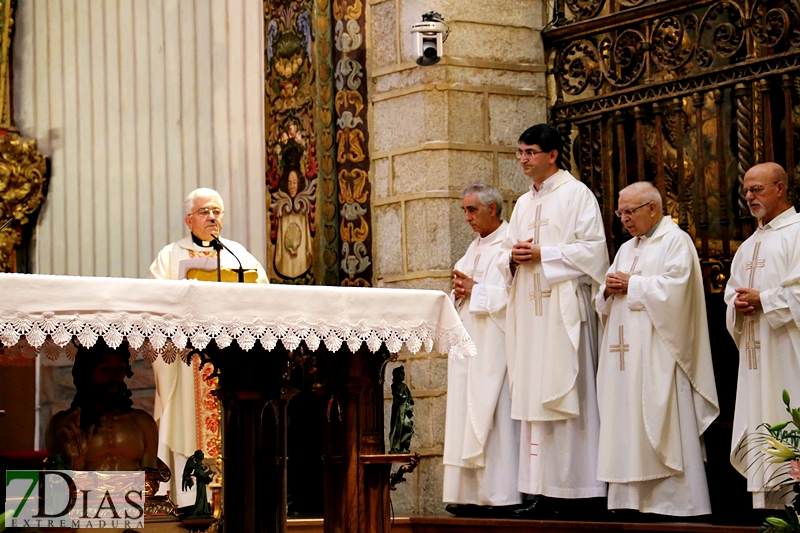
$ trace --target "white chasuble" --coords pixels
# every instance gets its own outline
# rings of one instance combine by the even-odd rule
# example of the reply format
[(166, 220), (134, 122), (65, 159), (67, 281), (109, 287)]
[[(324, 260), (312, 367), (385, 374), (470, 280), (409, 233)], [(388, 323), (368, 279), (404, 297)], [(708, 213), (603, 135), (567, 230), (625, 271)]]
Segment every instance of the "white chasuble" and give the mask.
[(605, 300), (602, 285), (596, 299), (596, 307), (605, 325), (600, 351), (597, 379), (600, 432), (598, 479), (609, 482), (608, 509), (630, 508), (645, 512), (682, 516), (710, 514), (711, 509), (700, 437), (719, 413), (709, 340), (702, 274), (693, 240), (669, 218), (663, 217), (651, 237), (633, 238), (620, 248), (609, 271), (630, 273), (628, 294), (614, 294)]
[[(179, 280), (180, 263), (185, 260), (203, 257), (216, 257), (216, 252), (211, 247), (201, 247), (194, 243), (190, 235), (164, 247), (159, 253), (151, 265), (148, 277), (154, 279)], [(232, 251), (241, 262), (244, 270), (256, 270), (258, 275), (257, 283), (268, 283), (267, 275), (259, 261), (247, 251), (245, 247), (238, 243), (221, 237), (220, 241)], [(227, 250), (223, 250), (220, 257), (220, 268), (239, 269), (239, 263)]]
[[(209, 397), (209, 386), (200, 378), (197, 362), (190, 366), (178, 361), (169, 364), (158, 358), (153, 364), (156, 386), (154, 417), (159, 426), (159, 448), (158, 455), (172, 470), (172, 478), (168, 484), (162, 484), (159, 494), (165, 493), (167, 489), (171, 490), (173, 500), (180, 506), (191, 505), (194, 501), (194, 490), (183, 492), (181, 488), (181, 475), (187, 458), (198, 449), (203, 450), (207, 457), (215, 455), (212, 451), (216, 446), (219, 422), (216, 410), (204, 407), (204, 400)], [(200, 246), (193, 242), (190, 235), (163, 248), (151, 265), (148, 277), (156, 279), (178, 280), (182, 260), (216, 256), (216, 252), (210, 248)], [(243, 269), (255, 269), (258, 274), (257, 283), (268, 283), (266, 273), (256, 258), (237, 242), (222, 238), (222, 242), (231, 249), (242, 263)], [(220, 263), (222, 268), (239, 269), (239, 264), (228, 251), (222, 251)], [(212, 400), (208, 405), (217, 405)]]
[[(519, 198), (511, 218), (504, 257), (497, 263), (511, 287), (506, 325), (506, 344), (512, 403), (512, 418), (521, 421), (519, 491), (561, 498), (581, 498), (605, 496), (605, 483), (596, 480), (599, 428), (595, 384), (597, 338), (597, 321), (591, 302), (609, 264), (600, 209), (593, 193), (566, 171), (559, 171), (545, 181), (538, 192), (533, 189)], [(512, 278), (508, 257), (512, 244), (530, 239), (541, 246), (542, 262), (518, 266)]]
[(519, 422), (511, 419), (510, 413), (511, 405), (506, 368), (505, 345), (505, 316), (508, 299), (507, 288), (501, 272), (496, 265), (504, 250), (502, 245), (507, 235), (508, 224), (504, 221), (499, 228), (485, 238), (477, 237), (470, 245), (465, 255), (456, 263), (455, 268), (476, 280), (471, 296), (455, 302), (464, 325), (476, 345), (478, 355), (457, 360), (449, 360), (445, 433), (443, 502), (450, 503), (501, 506), (521, 503), (521, 495), (517, 489)]
[[(754, 493), (754, 508), (782, 508), (783, 503), (767, 491), (772, 483), (768, 481), (778, 465), (763, 462), (758, 445), (748, 453), (738, 445), (749, 434), (753, 434), (761, 423), (773, 424), (790, 419), (782, 400), (782, 390), (786, 389), (790, 394), (794, 406), (800, 404), (800, 265), (800, 216), (791, 208), (757, 230), (738, 248), (733, 261), (725, 295), (727, 306), (727, 328), (739, 350), (738, 382), (730, 460), (734, 467), (747, 478), (748, 490)], [(734, 308), (735, 288), (750, 287), (759, 291), (763, 309), (747, 318)]]

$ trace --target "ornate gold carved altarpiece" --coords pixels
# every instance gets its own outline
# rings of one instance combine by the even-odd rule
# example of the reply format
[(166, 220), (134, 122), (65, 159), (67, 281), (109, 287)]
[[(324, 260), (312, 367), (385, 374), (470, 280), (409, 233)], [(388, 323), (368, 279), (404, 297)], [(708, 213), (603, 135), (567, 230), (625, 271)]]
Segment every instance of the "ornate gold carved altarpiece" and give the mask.
[(12, 75), (12, 55), (13, 17), (17, 0), (0, 0), (0, 227), (10, 219), (16, 220), (0, 232), (0, 272), (13, 272), (17, 270), (16, 250), (29, 238), (28, 226), (31, 221), (30, 217), (36, 213), (45, 198), (47, 181), (47, 165), (45, 157), (36, 149), (36, 140), (20, 137), (18, 130), (13, 124), (13, 114), (11, 85)]
[(556, 97), (550, 112), (568, 146), (564, 163), (592, 188), (601, 204), (614, 252), (624, 239), (621, 226), (612, 216), (618, 190), (636, 180), (650, 180), (658, 186), (669, 214), (696, 239), (710, 293), (724, 288), (725, 270), (739, 242), (751, 233), (753, 224), (742, 193), (743, 174), (754, 164), (773, 160), (787, 167), (792, 183), (792, 194), (796, 196), (796, 151), (795, 124), (798, 120), (798, 84), (794, 78), (800, 68), (800, 2), (769, 0), (663, 0), (558, 0), (553, 22), (544, 34), (551, 62), (550, 74)]

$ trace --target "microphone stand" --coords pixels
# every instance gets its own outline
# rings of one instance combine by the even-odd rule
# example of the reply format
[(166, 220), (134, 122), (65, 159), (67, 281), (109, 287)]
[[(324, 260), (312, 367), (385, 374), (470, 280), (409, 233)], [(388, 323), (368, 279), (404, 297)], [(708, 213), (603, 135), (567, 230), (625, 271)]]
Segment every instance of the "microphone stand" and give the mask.
[(2, 231), (4, 229), (15, 220), (13, 217), (9, 219), (4, 223), (0, 227), (0, 231)]
[[(217, 235), (212, 235), (212, 246), (217, 252), (217, 274), (218, 282), (221, 281), (221, 262), (220, 258), (222, 249), (227, 250), (237, 261), (239, 265), (238, 276), (238, 283), (244, 283), (244, 270), (241, 262), (235, 254), (226, 246), (222, 242)], [(217, 228), (219, 228), (216, 220), (212, 221)]]
[(223, 246), (220, 240), (216, 236), (212, 235), (212, 241), (211, 246), (216, 250), (217, 254), (216, 268), (217, 274), (217, 281), (221, 283), (221, 251), (223, 250)]

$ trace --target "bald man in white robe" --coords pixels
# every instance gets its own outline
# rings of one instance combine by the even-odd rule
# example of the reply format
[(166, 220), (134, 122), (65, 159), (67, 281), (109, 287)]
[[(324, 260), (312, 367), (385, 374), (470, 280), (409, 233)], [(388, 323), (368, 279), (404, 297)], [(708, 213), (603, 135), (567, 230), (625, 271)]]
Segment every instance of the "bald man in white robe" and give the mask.
[(780, 508), (789, 503), (792, 494), (779, 498), (783, 492), (770, 490), (776, 480), (770, 478), (779, 465), (764, 463), (760, 446), (740, 446), (744, 439), (756, 432), (761, 423), (774, 424), (788, 419), (781, 393), (786, 388), (794, 402), (800, 401), (800, 217), (787, 199), (788, 179), (783, 168), (773, 162), (753, 166), (744, 176), (745, 197), (752, 215), (758, 219), (758, 228), (737, 250), (731, 266), (731, 276), (726, 287), (727, 327), (739, 350), (738, 380), (730, 458), (732, 464), (747, 480), (747, 488), (753, 495), (753, 508)]

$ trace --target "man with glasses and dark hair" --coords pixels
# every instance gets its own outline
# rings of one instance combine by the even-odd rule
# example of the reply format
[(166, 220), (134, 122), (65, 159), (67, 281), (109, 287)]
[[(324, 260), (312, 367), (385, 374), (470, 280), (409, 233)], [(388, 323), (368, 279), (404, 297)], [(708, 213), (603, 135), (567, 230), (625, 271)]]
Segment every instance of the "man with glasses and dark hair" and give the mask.
[[(606, 485), (596, 478), (599, 428), (595, 383), (597, 352), (597, 325), (592, 300), (604, 278), (609, 263), (601, 213), (595, 196), (585, 185), (557, 166), (562, 152), (562, 138), (554, 127), (540, 123), (520, 135), (517, 155), (524, 173), (532, 180), (531, 189), (519, 198), (511, 218), (505, 247), (507, 251), (499, 266), (505, 274), (510, 293), (506, 323), (506, 350), (512, 402), (511, 417), (521, 421), (519, 491), (535, 496), (528, 506), (514, 513), (520, 517), (547, 518), (568, 507), (571, 512), (605, 508)], [(597, 498), (579, 503), (574, 499)]]
[(595, 300), (596, 308), (606, 326), (600, 348), (597, 378), (600, 432), (598, 479), (609, 483), (608, 508), (675, 516), (691, 516), (711, 514), (711, 506), (703, 459), (701, 436), (719, 413), (707, 322), (702, 273), (693, 239), (662, 213), (662, 199), (658, 190), (649, 182), (641, 181), (622, 189), (616, 214), (633, 238), (620, 247)]
[[(156, 391), (154, 417), (159, 422), (159, 456), (170, 468), (173, 473), (182, 472), (186, 461), (201, 445), (197, 437), (197, 411), (195, 401), (195, 379), (193, 366), (177, 363), (168, 364), (159, 358), (153, 364), (156, 381)], [(157, 279), (176, 280), (187, 270), (186, 265), (181, 269), (181, 261), (205, 258), (216, 258), (217, 252), (212, 246), (212, 236), (218, 237), (223, 227), (224, 207), (222, 199), (217, 191), (207, 188), (193, 190), (186, 198), (183, 205), (186, 225), (190, 230), (190, 235), (164, 247), (150, 266), (149, 277)], [(256, 270), (258, 283), (269, 283), (262, 265), (241, 244), (219, 237), (225, 246), (237, 256), (245, 270)], [(194, 493), (178, 491), (180, 476), (173, 476), (171, 492), (179, 506), (192, 505), (195, 497)], [(220, 255), (221, 269), (239, 269), (239, 263), (226, 249)]]
[(787, 417), (781, 394), (786, 389), (795, 403), (800, 399), (800, 273), (800, 217), (787, 199), (788, 179), (785, 170), (776, 163), (764, 163), (751, 167), (744, 176), (745, 199), (752, 215), (758, 219), (758, 228), (738, 249), (733, 260), (725, 294), (728, 330), (739, 348), (738, 382), (730, 460), (734, 467), (747, 478), (748, 491), (753, 492), (753, 508), (783, 508), (783, 502), (790, 502), (792, 494), (774, 487), (777, 480), (771, 477), (779, 465), (762, 462), (761, 447), (751, 443), (740, 446), (741, 440), (758, 431), (759, 424), (779, 422)]

